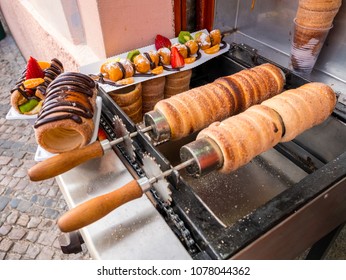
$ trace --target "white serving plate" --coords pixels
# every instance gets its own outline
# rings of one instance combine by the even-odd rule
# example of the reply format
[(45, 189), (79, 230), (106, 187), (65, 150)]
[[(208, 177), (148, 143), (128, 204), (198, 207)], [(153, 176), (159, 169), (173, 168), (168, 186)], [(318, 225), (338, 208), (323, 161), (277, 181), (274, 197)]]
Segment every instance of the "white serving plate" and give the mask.
[[(93, 117), (94, 125), (94, 131), (90, 143), (94, 142), (97, 138), (99, 125), (102, 107), (102, 98), (99, 96), (97, 96), (96, 101), (96, 109), (95, 113)], [(38, 146), (35, 155), (34, 160), (38, 162), (42, 161), (56, 155), (45, 150), (39, 145)]]
[(11, 107), (6, 116), (6, 119), (9, 120), (27, 120), (30, 124), (34, 124), (34, 123), (37, 118), (37, 114), (33, 115), (27, 115), (18, 113), (13, 107)]
[[(199, 59), (194, 62), (189, 64), (185, 64), (185, 66), (179, 71), (183, 71), (191, 69), (200, 65), (228, 51), (230, 47), (229, 44), (226, 44), (226, 47), (214, 54), (207, 54), (202, 50), (200, 50), (201, 56)], [(109, 58), (104, 60), (99, 61), (91, 64), (85, 65), (80, 68), (80, 72), (86, 74), (86, 75), (90, 74), (94, 74), (96, 75), (100, 73), (100, 66), (104, 63), (109, 59), (114, 58), (126, 58), (130, 50), (129, 51)], [(154, 76), (142, 77), (133, 77), (135, 81), (131, 85), (146, 81), (152, 79), (159, 77), (173, 74), (178, 72), (176, 71), (170, 71), (164, 70), (163, 73)], [(98, 83), (106, 92), (109, 92), (125, 87), (130, 85), (119, 86), (115, 86), (104, 84)], [(154, 44), (141, 48), (137, 49), (142, 53), (147, 52), (151, 50), (156, 50), (155, 45)], [(195, 33), (202, 32), (208, 34), (208, 30), (205, 29), (191, 33), (194, 38)], [(169, 40), (173, 44), (178, 42), (178, 37)]]

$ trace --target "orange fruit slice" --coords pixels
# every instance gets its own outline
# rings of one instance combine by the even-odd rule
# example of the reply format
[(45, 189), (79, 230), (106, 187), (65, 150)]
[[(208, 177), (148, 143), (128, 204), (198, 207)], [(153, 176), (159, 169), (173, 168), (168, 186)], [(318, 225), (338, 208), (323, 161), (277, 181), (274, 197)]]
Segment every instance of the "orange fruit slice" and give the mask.
[(184, 59), (185, 64), (189, 64), (195, 62), (196, 61), (196, 57), (189, 57)]
[(152, 70), (151, 69), (151, 73), (155, 74), (156, 75), (163, 73), (163, 66), (159, 66), (157, 67)]
[(205, 53), (208, 54), (212, 54), (217, 53), (220, 49), (220, 44), (217, 44), (212, 47), (204, 50)]
[(132, 77), (128, 77), (130, 78), (121, 79), (123, 80), (119, 80), (115, 83), (118, 85), (128, 85), (134, 83), (134, 78)]
[(34, 78), (26, 80), (23, 83), (24, 87), (28, 89), (31, 89), (36, 87), (44, 82), (44, 79), (40, 78)]
[(49, 62), (43, 61), (38, 61), (38, 63), (41, 69), (43, 70), (49, 68), (51, 64)]

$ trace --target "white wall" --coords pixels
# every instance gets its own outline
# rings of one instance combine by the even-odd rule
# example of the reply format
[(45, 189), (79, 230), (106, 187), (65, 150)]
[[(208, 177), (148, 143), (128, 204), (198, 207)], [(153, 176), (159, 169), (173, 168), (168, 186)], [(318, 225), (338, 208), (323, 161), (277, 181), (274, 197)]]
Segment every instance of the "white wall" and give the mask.
[(53, 29), (54, 29), (67, 39), (75, 44), (85, 43), (85, 39), (83, 25), (79, 13), (78, 5), (76, 0), (25, 0), (30, 2), (37, 11)]

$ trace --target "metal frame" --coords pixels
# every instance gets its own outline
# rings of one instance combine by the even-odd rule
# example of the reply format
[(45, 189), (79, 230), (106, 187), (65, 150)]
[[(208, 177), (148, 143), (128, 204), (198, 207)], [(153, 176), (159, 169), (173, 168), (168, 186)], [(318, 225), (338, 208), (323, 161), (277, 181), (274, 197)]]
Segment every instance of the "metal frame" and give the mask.
[[(168, 178), (172, 185), (173, 197), (172, 211), (184, 222), (184, 226), (189, 232), (194, 244), (193, 248), (187, 248), (194, 259), (204, 258), (218, 259), (239, 258), (246, 256), (258, 258), (272, 257), (277, 258), (293, 258), (305, 250), (334, 228), (345, 221), (346, 217), (338, 215), (339, 219), (331, 225), (327, 225), (323, 222), (319, 223), (313, 222), (318, 230), (310, 235), (308, 242), (301, 242), (289, 253), (283, 250), (277, 252), (268, 250), (269, 243), (260, 242), (268, 235), (268, 240), (276, 240), (277, 228), (287, 228), (286, 223), (292, 226), (291, 230), (297, 229), (296, 225), (291, 225), (299, 213), (306, 213), (310, 208), (311, 201), (317, 200), (313, 205), (318, 209), (323, 209), (322, 199), (327, 193), (334, 198), (330, 189), (340, 190), (345, 184), (344, 178), (346, 173), (346, 154), (341, 155), (338, 160), (326, 164), (294, 142), (285, 143), (274, 147), (304, 169), (309, 175), (300, 182), (292, 186), (275, 197), (271, 200), (231, 226), (224, 226), (205, 206), (198, 198), (186, 182), (178, 176)], [(193, 86), (214, 80), (220, 71), (229, 72), (227, 68), (230, 63), (234, 65), (233, 71), (237, 71), (269, 61), (258, 54), (255, 50), (248, 46), (242, 44), (232, 46), (229, 53), (214, 60), (200, 67), (196, 72), (210, 73), (201, 80), (195, 79), (191, 82)], [(154, 156), (164, 170), (170, 168), (170, 163), (161, 152), (159, 148), (149, 141), (146, 135), (140, 133), (136, 139), (137, 144)], [(287, 87), (296, 87), (307, 82), (304, 78), (294, 75), (288, 69), (282, 68), (289, 80)], [(126, 120), (125, 114), (114, 104), (106, 94), (102, 95), (106, 105), (116, 107), (116, 113)], [(154, 204), (166, 219), (167, 213), (159, 202)], [(184, 239), (173, 223), (169, 223), (174, 231), (180, 239)], [(285, 241), (281, 245), (290, 243), (290, 235), (285, 235)], [(250, 255), (251, 248), (255, 248), (254, 252), (262, 251), (265, 253)], [(334, 207), (339, 215), (344, 208), (340, 207)], [(129, 130), (134, 130), (134, 125), (128, 121)], [(337, 198), (343, 197), (339, 190)], [(309, 161), (301, 160), (308, 157)], [(219, 70), (213, 71), (216, 66)], [(185, 208), (189, 208), (188, 214)], [(291, 241), (296, 244), (295, 240)]]

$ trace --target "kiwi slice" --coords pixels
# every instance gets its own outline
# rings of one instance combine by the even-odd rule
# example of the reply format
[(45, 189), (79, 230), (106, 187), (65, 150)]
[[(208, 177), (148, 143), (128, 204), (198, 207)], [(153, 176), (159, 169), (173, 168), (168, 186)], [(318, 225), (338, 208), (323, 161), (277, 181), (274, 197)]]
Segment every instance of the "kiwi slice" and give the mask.
[(19, 109), (21, 113), (25, 113), (30, 111), (38, 105), (38, 103), (40, 102), (35, 99), (30, 99), (29, 101), (19, 106)]
[(190, 33), (191, 32), (185, 31), (181, 31), (178, 36), (178, 39), (179, 43), (183, 44), (188, 41), (192, 39), (193, 39)]
[(135, 50), (130, 51), (127, 56), (127, 60), (128, 58), (132, 63), (135, 57), (136, 56), (140, 54), (139, 50), (135, 49)]

